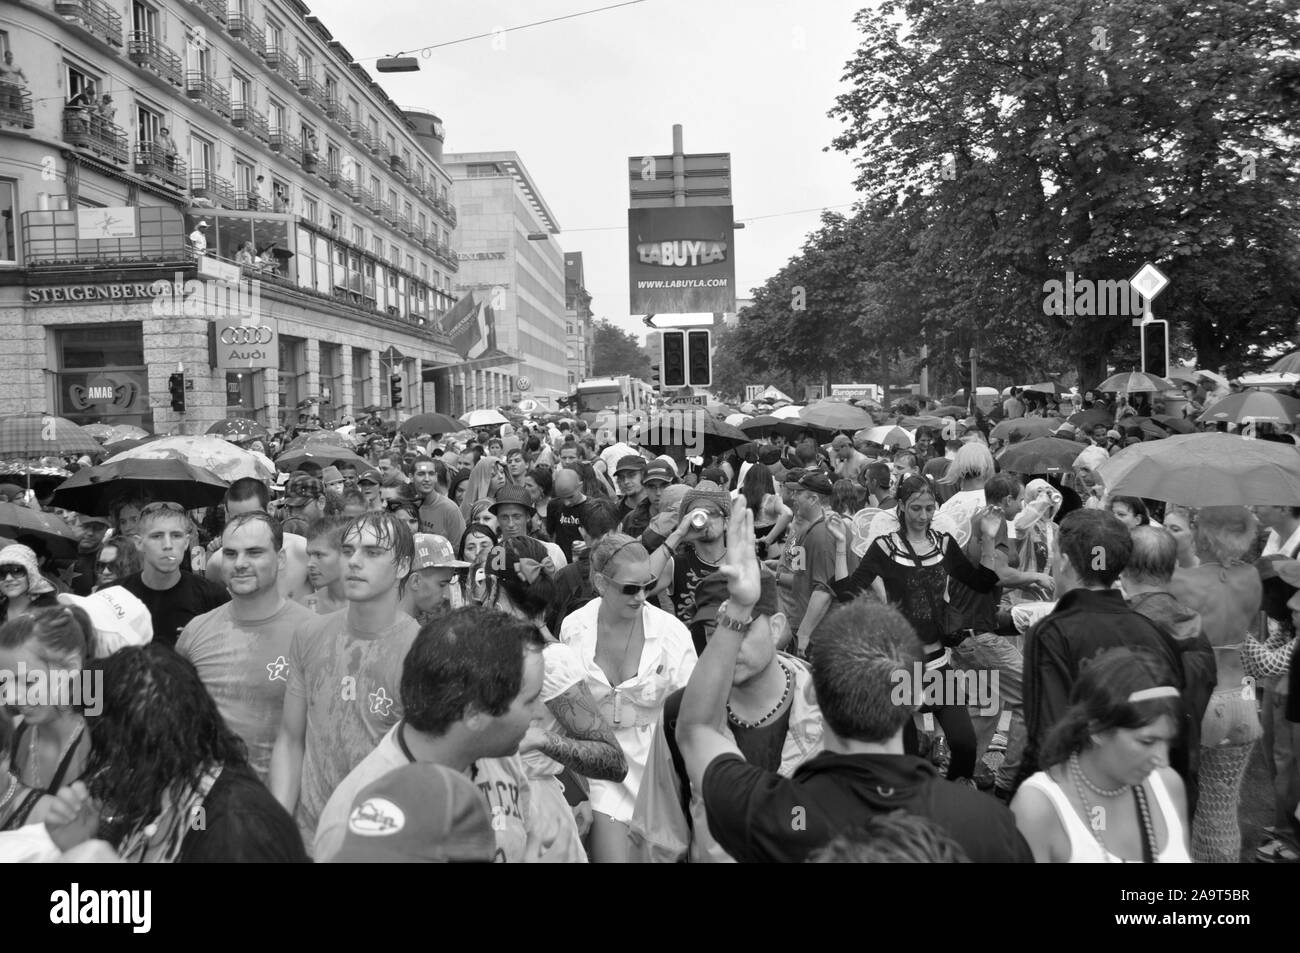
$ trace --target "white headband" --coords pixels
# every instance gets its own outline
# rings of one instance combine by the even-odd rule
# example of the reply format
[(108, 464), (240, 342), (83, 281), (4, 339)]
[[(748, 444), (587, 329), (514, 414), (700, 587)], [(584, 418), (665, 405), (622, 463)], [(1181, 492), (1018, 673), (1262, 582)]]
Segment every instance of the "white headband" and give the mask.
[(1134, 703), (1166, 697), (1180, 697), (1181, 694), (1177, 688), (1170, 686), (1160, 686), (1137, 691), (1131, 694), (1128, 698), (1128, 703)]

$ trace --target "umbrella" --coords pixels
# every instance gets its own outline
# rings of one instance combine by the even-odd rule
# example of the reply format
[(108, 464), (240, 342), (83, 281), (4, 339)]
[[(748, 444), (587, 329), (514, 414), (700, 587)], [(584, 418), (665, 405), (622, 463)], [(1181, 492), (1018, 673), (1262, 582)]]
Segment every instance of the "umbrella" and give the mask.
[(110, 446), (106, 446), (104, 449), (108, 459), (110, 459), (134, 448), (148, 444), (163, 438), (161, 436), (151, 435), (143, 438), (122, 440), (115, 442)]
[(963, 417), (967, 415), (967, 408), (954, 405), (941, 406), (932, 411), (932, 415), (940, 417), (946, 416)]
[(1196, 432), (1195, 424), (1186, 418), (1167, 415), (1153, 415), (1151, 419), (1168, 431), (1181, 434), (1188, 434)]
[(750, 437), (770, 437), (774, 435), (781, 435), (790, 440), (796, 439), (806, 428), (792, 420), (785, 419), (770, 415), (762, 415), (743, 421), (738, 425), (738, 429)]
[(867, 411), (851, 404), (837, 403), (821, 403), (814, 406), (805, 407), (799, 416), (803, 421), (812, 426), (826, 430), (854, 432), (861, 429), (875, 426), (875, 422)]
[(13, 537), (34, 536), (43, 543), (52, 555), (69, 554), (74, 551), (81, 535), (79, 531), (57, 516), (32, 509), (26, 506), (0, 501), (0, 530)]
[(1052, 382), (1046, 382), (1024, 386), (1022, 391), (1040, 393), (1050, 395), (1056, 395), (1059, 391), (1058, 386)]
[(207, 434), (219, 436), (232, 441), (256, 439), (266, 439), (270, 436), (266, 426), (254, 420), (246, 418), (227, 418), (214, 424), (207, 429)]
[(122, 496), (139, 496), (153, 500), (178, 502), (189, 510), (221, 503), (228, 486), (227, 482), (208, 470), (188, 463), (175, 454), (159, 459), (136, 459), (119, 457), (94, 467), (81, 470), (57, 488), (52, 496), (52, 505), (92, 515), (109, 515), (113, 501)]
[(866, 440), (884, 447), (895, 446), (903, 448), (910, 448), (913, 444), (913, 437), (904, 429), (895, 425), (884, 425), (869, 428), (862, 435)]
[(114, 425), (103, 439), (105, 445), (114, 444), (126, 440), (143, 439), (150, 436), (149, 432), (139, 427), (128, 425)]
[(211, 472), (224, 481), (231, 482), (247, 477), (270, 482), (274, 477), (275, 469), (270, 459), (263, 454), (241, 448), (221, 437), (213, 435), (164, 437), (115, 455), (112, 461), (178, 459)]
[(1294, 445), (1224, 433), (1195, 433), (1131, 445), (1101, 464), (1098, 471), (1110, 494), (1144, 497), (1194, 507), (1217, 505), (1290, 505), (1300, 498), (1300, 455)]
[(1196, 383), (1198, 379), (1198, 373), (1195, 369), (1174, 365), (1169, 365), (1166, 377), (1173, 381), (1184, 381), (1192, 383)]
[(1245, 421), (1291, 423), (1300, 415), (1300, 400), (1268, 391), (1251, 390), (1230, 395), (1216, 402), (1201, 414), (1198, 421), (1217, 423), (1225, 422), (1240, 423)]
[(1088, 409), (1072, 415), (1068, 418), (1068, 422), (1078, 428), (1090, 429), (1099, 424), (1105, 424), (1108, 428), (1114, 424), (1114, 411), (1101, 407), (1094, 406)]
[(1272, 364), (1268, 369), (1272, 371), (1286, 373), (1300, 373), (1300, 351), (1296, 351), (1283, 357)]
[(292, 471), (305, 462), (315, 462), (322, 467), (329, 466), (350, 465), (360, 470), (372, 468), (370, 463), (346, 448), (326, 442), (317, 441), (296, 449), (287, 450), (275, 459), (275, 465), (279, 470)]
[[(944, 424), (944, 420), (941, 416), (925, 415), (915, 415), (911, 416), (904, 416), (897, 421), (898, 426), (912, 430), (922, 427), (937, 428), (942, 428)], [(965, 411), (961, 411), (960, 414), (964, 415)]]
[(25, 414), (0, 419), (0, 456), (27, 458), (47, 456), (76, 456), (84, 454), (99, 455), (102, 451), (101, 445), (88, 433), (79, 426), (64, 418), (43, 414)]
[(1108, 378), (1094, 389), (1100, 392), (1115, 392), (1123, 394), (1145, 392), (1162, 393), (1172, 389), (1176, 389), (1176, 385), (1165, 378), (1143, 372), (1135, 371), (1116, 374)]
[(343, 435), (331, 430), (315, 430), (306, 433), (300, 434), (284, 446), (285, 451), (295, 450), (307, 447), (323, 446), (351, 448), (352, 442)]
[(724, 421), (732, 426), (738, 426), (747, 420), (751, 419), (752, 415), (741, 413), (733, 413), (725, 416)]
[(745, 432), (722, 421), (699, 409), (683, 408), (684, 412), (663, 412), (653, 415), (647, 423), (640, 425), (641, 445), (659, 449), (670, 447), (684, 447), (698, 453), (701, 439), (705, 453), (718, 453), (752, 441), (752, 437)]
[(1137, 416), (1128, 416), (1120, 419), (1115, 425), (1116, 429), (1123, 431), (1130, 431), (1135, 427), (1143, 434), (1154, 439), (1161, 439), (1169, 436), (1170, 430), (1149, 417)]
[(509, 423), (508, 419), (496, 409), (473, 410), (461, 418), (462, 426), (473, 429), (494, 426)]
[(801, 418), (801, 412), (803, 408), (797, 405), (789, 404), (772, 411), (772, 416), (782, 419), (796, 420)]
[(113, 428), (109, 425), (101, 423), (94, 423), (96, 424), (81, 425), (82, 429), (94, 438), (102, 443), (105, 438), (113, 432)]
[(412, 436), (424, 433), (434, 435), (458, 432), (466, 426), (459, 420), (444, 414), (436, 413), (425, 413), (411, 417), (400, 425), (399, 430), (403, 435)]
[(1053, 418), (1029, 417), (1023, 417), (1000, 421), (990, 432), (990, 437), (994, 437), (1009, 441), (1013, 433), (1019, 433), (1023, 439), (1028, 439), (1045, 437), (1053, 433), (1060, 425), (1061, 421)]
[(1011, 445), (998, 456), (998, 463), (1001, 469), (1022, 474), (1044, 474), (1054, 470), (1069, 470), (1082, 448), (1076, 442), (1055, 437), (1047, 436), (1027, 440)]
[(1274, 387), (1278, 388), (1290, 386), (1300, 381), (1300, 374), (1292, 372), (1269, 372), (1267, 373), (1242, 375), (1238, 380), (1241, 385), (1247, 387)]
[(23, 461), (0, 461), (0, 483), (15, 483), (34, 490), (38, 496), (43, 496), (71, 475), (70, 471), (61, 468), (33, 466)]

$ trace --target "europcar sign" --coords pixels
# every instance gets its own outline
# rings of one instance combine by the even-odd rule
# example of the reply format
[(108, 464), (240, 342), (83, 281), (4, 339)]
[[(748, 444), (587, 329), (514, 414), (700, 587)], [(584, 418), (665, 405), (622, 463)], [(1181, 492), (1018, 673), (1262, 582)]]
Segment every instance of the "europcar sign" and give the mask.
[(634, 314), (667, 314), (729, 312), (735, 310), (735, 281), (733, 211), (731, 206), (629, 208), (630, 311)]
[(263, 316), (255, 318), (232, 318), (218, 320), (209, 325), (211, 366), (219, 370), (238, 370), (272, 368), (278, 367), (279, 358), (278, 345), (278, 333), (275, 319)]

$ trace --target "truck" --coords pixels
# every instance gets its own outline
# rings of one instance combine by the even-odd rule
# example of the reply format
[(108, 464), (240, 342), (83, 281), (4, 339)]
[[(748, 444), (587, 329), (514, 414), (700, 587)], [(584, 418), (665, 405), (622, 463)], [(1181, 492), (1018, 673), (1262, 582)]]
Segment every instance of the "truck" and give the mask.
[(626, 375), (613, 377), (586, 379), (577, 384), (573, 393), (564, 403), (574, 413), (600, 413), (606, 411), (636, 411), (649, 412), (653, 407), (656, 394), (652, 386), (643, 380)]

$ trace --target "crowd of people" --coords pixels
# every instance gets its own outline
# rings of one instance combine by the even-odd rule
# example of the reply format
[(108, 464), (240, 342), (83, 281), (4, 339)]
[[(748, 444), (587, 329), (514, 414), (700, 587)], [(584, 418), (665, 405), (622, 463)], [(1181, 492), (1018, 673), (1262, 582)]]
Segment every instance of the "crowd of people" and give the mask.
[[(807, 861), (1238, 862), (1240, 789), (1253, 746), (1263, 743), (1274, 781), (1275, 821), (1259, 861), (1300, 860), (1296, 622), (1300, 615), (1300, 506), (1181, 508), (1108, 493), (1097, 469), (1114, 448), (1110, 426), (1076, 433), (1081, 449), (1073, 473), (1036, 475), (1004, 471), (978, 418), (921, 430), (906, 450), (878, 446), (861, 434), (772, 436), (696, 460), (639, 447), (576, 421), (406, 439), (382, 434), (331, 464), (304, 462), (274, 482), (247, 477), (230, 483), (221, 505), (195, 511), (165, 499), (118, 497), (105, 517), (69, 514), (82, 533), (75, 559), (55, 559), (32, 537), (0, 549), (0, 669), (97, 685), (94, 699), (8, 698), (0, 722), (0, 858), (20, 859), (608, 862)], [(994, 687), (993, 706), (977, 705), (970, 693), (979, 680)], [(898, 693), (915, 676), (936, 691)]]

